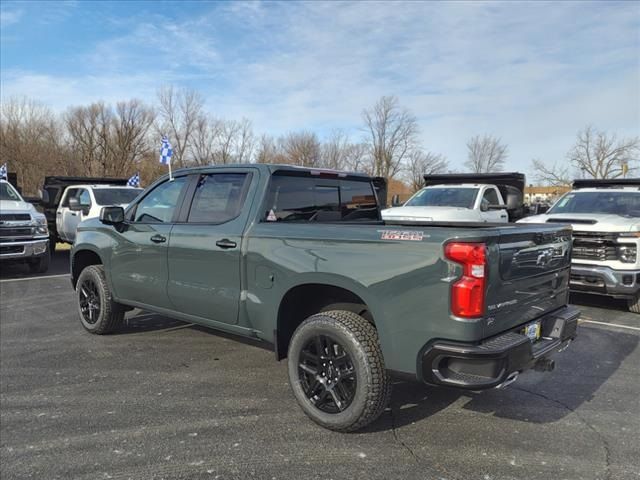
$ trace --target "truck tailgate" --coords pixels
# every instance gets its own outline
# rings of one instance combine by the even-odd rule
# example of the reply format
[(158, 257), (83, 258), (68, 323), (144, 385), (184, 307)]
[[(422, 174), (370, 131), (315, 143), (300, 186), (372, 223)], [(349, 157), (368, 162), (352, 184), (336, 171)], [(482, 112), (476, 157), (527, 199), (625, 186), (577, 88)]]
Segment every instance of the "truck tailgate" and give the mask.
[(486, 295), (487, 315), (486, 336), (493, 335), (535, 319), (566, 304), (568, 300), (571, 248), (571, 228), (567, 226), (525, 225), (519, 224), (517, 228), (513, 226), (501, 228), (497, 243), (490, 246), (490, 257), (499, 261), (490, 261), (488, 289)]

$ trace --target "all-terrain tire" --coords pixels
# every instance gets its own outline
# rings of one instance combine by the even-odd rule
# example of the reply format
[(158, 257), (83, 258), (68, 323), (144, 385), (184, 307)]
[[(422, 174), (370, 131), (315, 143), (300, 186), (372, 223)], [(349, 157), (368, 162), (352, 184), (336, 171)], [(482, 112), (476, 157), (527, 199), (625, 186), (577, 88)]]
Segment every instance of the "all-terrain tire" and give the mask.
[(48, 246), (44, 254), (36, 258), (29, 261), (28, 265), (31, 273), (44, 273), (48, 271), (50, 263), (51, 255)]
[(629, 311), (638, 314), (640, 314), (640, 292), (636, 292), (635, 298), (631, 299), (628, 300), (628, 307)]
[[(351, 311), (334, 310), (313, 315), (304, 321), (295, 331), (290, 343), (288, 353), (288, 368), (290, 383), (295, 397), (305, 414), (318, 424), (328, 429), (343, 432), (353, 431), (363, 428), (378, 418), (388, 405), (391, 394), (391, 382), (385, 367), (383, 356), (376, 329), (369, 321)], [(355, 393), (351, 402), (344, 410), (332, 414), (320, 409), (305, 392), (300, 368), (301, 354), (304, 348), (319, 336), (335, 341), (350, 358), (355, 376)]]
[[(123, 322), (125, 311), (124, 307), (113, 300), (111, 291), (107, 283), (102, 265), (92, 265), (87, 267), (80, 273), (77, 284), (76, 289), (78, 301), (78, 313), (82, 324), (85, 329), (91, 333), (96, 334), (106, 334), (114, 331), (121, 326)], [(87, 309), (83, 310), (83, 300), (86, 300), (88, 295), (96, 299), (91, 305), (99, 305), (92, 315), (87, 315)]]

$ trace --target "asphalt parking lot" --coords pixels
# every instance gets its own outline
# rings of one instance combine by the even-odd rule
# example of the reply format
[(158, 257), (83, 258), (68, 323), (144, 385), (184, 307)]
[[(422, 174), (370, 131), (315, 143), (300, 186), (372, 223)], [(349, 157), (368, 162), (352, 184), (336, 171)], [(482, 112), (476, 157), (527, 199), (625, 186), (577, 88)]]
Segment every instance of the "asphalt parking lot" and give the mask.
[(528, 372), (507, 389), (473, 393), (396, 382), (391, 408), (367, 430), (352, 434), (333, 433), (316, 426), (302, 414), (288, 388), (285, 362), (276, 363), (272, 352), (250, 343), (164, 317), (134, 311), (129, 313), (127, 325), (119, 334), (100, 337), (86, 333), (78, 321), (68, 275), (68, 252), (57, 252), (48, 277), (31, 278), (22, 267), (3, 267), (0, 276), (0, 466), (1, 479), (249, 479), (383, 479), (406, 478), (433, 479), (640, 479), (640, 348), (640, 316), (628, 313), (621, 304), (587, 296), (573, 297), (584, 313), (578, 340), (556, 358), (556, 371), (549, 373)]

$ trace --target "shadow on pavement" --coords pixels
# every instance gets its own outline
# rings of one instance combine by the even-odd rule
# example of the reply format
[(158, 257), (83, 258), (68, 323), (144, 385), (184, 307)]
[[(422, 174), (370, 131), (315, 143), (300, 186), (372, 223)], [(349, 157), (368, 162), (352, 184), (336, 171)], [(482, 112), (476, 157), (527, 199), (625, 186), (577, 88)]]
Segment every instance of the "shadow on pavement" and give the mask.
[(599, 308), (604, 308), (612, 310), (618, 310), (628, 312), (627, 304), (625, 300), (617, 299), (600, 295), (596, 295), (584, 293), (579, 293), (573, 292), (570, 296), (570, 303), (579, 306), (583, 306)]
[(52, 255), (49, 270), (45, 273), (30, 273), (28, 266), (26, 264), (13, 261), (3, 261), (0, 265), (0, 279), (11, 279), (48, 276), (64, 274), (69, 273), (69, 250), (68, 247), (63, 250), (58, 250)]
[(126, 315), (124, 325), (112, 334), (115, 335), (122, 335), (158, 331), (170, 329), (187, 328), (218, 337), (225, 338), (247, 345), (273, 351), (273, 345), (258, 339), (241, 336), (202, 326), (189, 323), (138, 309), (135, 309)]
[(382, 431), (410, 424), (424, 419), (445, 409), (462, 397), (469, 399), (461, 408), (499, 417), (531, 423), (551, 423), (560, 420), (586, 402), (591, 401), (598, 390), (618, 369), (625, 359), (637, 348), (640, 338), (633, 334), (589, 327), (580, 327), (578, 338), (562, 353), (557, 356), (558, 369), (551, 373), (527, 372), (515, 383), (503, 390), (494, 389), (481, 392), (464, 391), (455, 389), (429, 386), (417, 383), (398, 381), (394, 382), (391, 409), (391, 422), (385, 419), (386, 415), (369, 427), (366, 431)]

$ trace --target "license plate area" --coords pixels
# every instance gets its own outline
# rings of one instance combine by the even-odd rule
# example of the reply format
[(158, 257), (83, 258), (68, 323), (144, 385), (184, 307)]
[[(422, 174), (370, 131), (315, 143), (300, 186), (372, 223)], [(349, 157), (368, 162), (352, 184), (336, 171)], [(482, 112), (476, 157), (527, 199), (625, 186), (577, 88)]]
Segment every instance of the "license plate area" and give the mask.
[(532, 343), (538, 341), (541, 336), (541, 321), (537, 321), (528, 324), (524, 326), (521, 330), (521, 334), (527, 336)]

